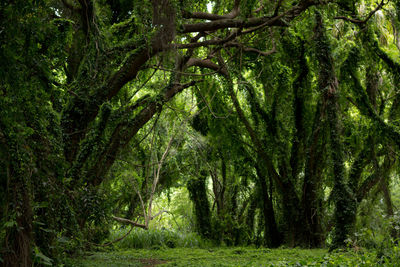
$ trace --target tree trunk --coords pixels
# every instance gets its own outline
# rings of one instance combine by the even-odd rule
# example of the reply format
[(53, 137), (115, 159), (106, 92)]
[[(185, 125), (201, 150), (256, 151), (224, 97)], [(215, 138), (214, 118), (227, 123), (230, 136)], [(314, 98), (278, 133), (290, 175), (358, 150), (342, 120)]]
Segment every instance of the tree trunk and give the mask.
[(332, 248), (345, 246), (345, 241), (353, 229), (352, 218), (354, 215), (354, 201), (351, 200), (354, 196), (346, 182), (345, 176), (344, 155), (343, 143), (341, 139), (342, 131), (340, 112), (340, 107), (338, 99), (338, 82), (335, 73), (334, 64), (330, 47), (329, 40), (326, 35), (321, 14), (317, 12), (316, 15), (315, 40), (315, 46), (316, 56), (319, 67), (319, 86), (322, 96), (322, 105), (326, 108), (327, 120), (329, 125), (330, 143), (330, 152), (333, 163), (333, 168), (334, 184), (333, 189), (335, 208), (334, 216), (335, 220), (335, 229), (332, 244)]
[(322, 172), (325, 165), (325, 156), (324, 151), (326, 147), (325, 144), (324, 131), (326, 131), (326, 126), (323, 122), (323, 118), (325, 111), (322, 104), (319, 104), (315, 114), (312, 133), (308, 143), (305, 167), (305, 175), (303, 183), (303, 189), (302, 204), (306, 225), (306, 234), (305, 239), (307, 247), (319, 247), (323, 246), (324, 240), (323, 231), (321, 223), (321, 190)]
[(287, 224), (286, 239), (289, 246), (296, 246), (297, 240), (300, 236), (298, 231), (302, 230), (297, 226), (301, 225), (300, 203), (293, 183), (289, 178), (287, 173), (279, 175), (276, 170), (273, 161), (256, 132), (251, 125), (249, 121), (246, 117), (241, 107), (238, 99), (233, 89), (233, 84), (231, 79), (226, 76), (226, 85), (229, 91), (230, 96), (240, 121), (243, 123), (249, 135), (260, 161), (259, 164), (272, 179), (276, 184), (278, 191), (282, 198), (284, 205), (284, 216)]
[(277, 228), (277, 225), (275, 219), (275, 215), (273, 207), (272, 199), (272, 195), (269, 195), (268, 188), (265, 177), (262, 173), (260, 168), (257, 163), (256, 169), (259, 185), (260, 185), (262, 202), (264, 221), (264, 242), (267, 247), (271, 247), (273, 248), (278, 247), (281, 243), (281, 236)]
[(248, 238), (247, 243), (249, 245), (253, 243), (255, 239), (255, 222), (256, 211), (259, 201), (259, 196), (258, 198), (259, 192), (258, 194), (258, 189), (256, 188), (250, 201), (250, 203), (245, 219), (246, 226), (247, 226), (246, 230), (248, 234)]
[[(33, 214), (31, 204), (31, 198), (28, 185), (24, 178), (10, 170), (9, 171), (10, 176), (9, 195), (9, 205), (11, 206), (11, 210), (14, 210), (16, 214), (15, 225), (6, 228), (6, 233), (4, 246), (5, 250), (3, 262), (3, 266), (12, 267), (28, 267), (32, 266), (32, 256), (31, 252), (32, 238), (32, 226)], [(7, 220), (14, 220), (8, 216)]]
[(211, 215), (209, 202), (207, 198), (206, 176), (207, 178), (206, 172), (201, 171), (199, 177), (192, 179), (188, 181), (187, 186), (189, 193), (190, 198), (194, 205), (195, 216), (196, 220), (196, 227), (200, 235), (206, 238), (212, 238)]
[[(389, 218), (393, 218), (394, 213), (393, 208), (393, 203), (391, 197), (390, 190), (388, 184), (388, 180), (387, 182), (388, 177), (382, 177), (381, 184), (381, 189), (383, 193), (385, 203), (386, 207), (386, 214), (387, 214)], [(391, 225), (390, 233), (391, 237), (395, 240), (397, 240), (399, 236), (399, 231), (395, 229), (394, 225)]]
[(331, 155), (333, 162), (334, 185), (335, 217), (335, 228), (332, 246), (333, 248), (345, 246), (345, 241), (352, 232), (353, 228), (353, 221), (355, 206), (353, 199), (354, 195), (350, 190), (345, 180), (345, 172), (344, 161), (343, 146), (341, 138), (341, 120), (339, 116), (339, 112), (340, 108), (337, 99), (337, 92), (333, 84), (331, 88), (332, 93), (328, 103), (328, 119), (330, 126)]

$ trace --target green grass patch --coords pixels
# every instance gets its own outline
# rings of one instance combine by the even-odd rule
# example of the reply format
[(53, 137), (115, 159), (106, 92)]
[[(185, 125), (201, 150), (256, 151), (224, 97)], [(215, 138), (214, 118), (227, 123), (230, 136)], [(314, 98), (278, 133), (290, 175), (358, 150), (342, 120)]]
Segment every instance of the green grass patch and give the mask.
[[(120, 241), (115, 244), (116, 247), (122, 249), (152, 249), (160, 247), (163, 248), (175, 248), (179, 247), (186, 248), (200, 247), (207, 246), (206, 242), (202, 240), (200, 236), (193, 232), (189, 233), (183, 233), (171, 230), (165, 229), (151, 229), (147, 230), (139, 229), (133, 229), (129, 235)], [(128, 229), (122, 229), (120, 230), (116, 230), (111, 233), (110, 240), (114, 240), (120, 238), (118, 237), (124, 236)]]
[(96, 267), (105, 266), (115, 267), (130, 266), (399, 266), (398, 257), (390, 258), (378, 258), (375, 252), (364, 251), (355, 253), (353, 252), (342, 252), (330, 253), (325, 249), (285, 249), (247, 248), (235, 247), (233, 248), (211, 248), (207, 249), (195, 248), (176, 248), (142, 249), (108, 252), (98, 252), (82, 257), (68, 260), (65, 265), (68, 266)]

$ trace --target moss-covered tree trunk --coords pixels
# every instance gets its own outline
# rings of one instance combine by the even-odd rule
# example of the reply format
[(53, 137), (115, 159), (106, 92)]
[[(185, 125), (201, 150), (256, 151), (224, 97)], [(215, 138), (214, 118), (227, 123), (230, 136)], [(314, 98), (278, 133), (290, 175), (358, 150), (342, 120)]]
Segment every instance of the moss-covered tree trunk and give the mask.
[(324, 240), (324, 235), (321, 223), (322, 211), (321, 203), (322, 187), (322, 181), (323, 169), (325, 166), (325, 140), (324, 136), (326, 131), (326, 123), (323, 122), (325, 113), (325, 111), (320, 103), (315, 114), (314, 119), (312, 133), (309, 140), (306, 153), (305, 174), (303, 185), (302, 205), (306, 224), (306, 232), (305, 241), (309, 247), (322, 247)]
[(258, 188), (255, 188), (252, 197), (251, 196), (249, 207), (245, 218), (246, 228), (248, 238), (247, 243), (249, 244), (253, 244), (255, 240), (255, 225), (256, 213), (260, 200), (259, 202), (259, 197), (260, 193), (258, 192)]
[(334, 248), (345, 246), (345, 241), (353, 229), (354, 201), (352, 200), (354, 196), (347, 184), (344, 163), (344, 151), (342, 137), (342, 126), (341, 111), (339, 101), (338, 81), (336, 77), (333, 59), (329, 41), (326, 34), (321, 13), (316, 13), (315, 43), (316, 59), (318, 61), (319, 71), (318, 83), (322, 96), (322, 104), (326, 109), (326, 116), (329, 127), (330, 147), (330, 154), (333, 165), (333, 189), (335, 209), (334, 215), (335, 225), (332, 246)]
[(199, 176), (188, 181), (187, 187), (191, 201), (193, 202), (195, 214), (196, 227), (199, 234), (205, 238), (212, 238), (211, 214), (210, 209), (210, 205), (207, 196), (207, 190), (206, 183), (207, 173), (204, 171), (200, 171)]
[(7, 203), (5, 218), (8, 225), (6, 229), (6, 235), (4, 241), (4, 253), (3, 266), (12, 267), (27, 267), (32, 266), (32, 227), (33, 217), (30, 188), (28, 180), (27, 173), (18, 173), (17, 168), (10, 166), (7, 171), (9, 184), (8, 188)]
[[(264, 242), (266, 246), (274, 248), (280, 246), (282, 241), (280, 233), (278, 230), (272, 200), (272, 195), (269, 193), (273, 190), (270, 191), (267, 184), (265, 174), (264, 176), (260, 166), (256, 166), (256, 170), (261, 193), (262, 204), (264, 221)], [(272, 187), (272, 184), (268, 185)]]
[(337, 89), (332, 91), (332, 95), (329, 98), (328, 104), (329, 106), (327, 111), (328, 115), (327, 117), (330, 125), (330, 143), (331, 155), (333, 163), (334, 184), (333, 193), (334, 191), (335, 213), (335, 227), (332, 245), (333, 248), (345, 246), (345, 241), (353, 231), (353, 222), (352, 218), (354, 215), (354, 201), (351, 200), (355, 197), (354, 196), (347, 184), (345, 176), (343, 145), (341, 138), (341, 120), (339, 115), (340, 109), (337, 99)]

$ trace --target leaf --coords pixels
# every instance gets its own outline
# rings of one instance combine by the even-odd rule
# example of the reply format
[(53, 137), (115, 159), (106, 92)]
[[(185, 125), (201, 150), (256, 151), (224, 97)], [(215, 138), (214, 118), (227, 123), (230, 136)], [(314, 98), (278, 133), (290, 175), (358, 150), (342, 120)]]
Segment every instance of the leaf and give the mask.
[(46, 256), (43, 253), (42, 254), (36, 246), (34, 250), (35, 254), (35, 258), (38, 258), (40, 262), (41, 263), (48, 266), (52, 266), (52, 261), (54, 261), (50, 258)]
[(12, 227), (17, 225), (16, 221), (8, 221), (4, 223), (4, 228), (12, 228)]

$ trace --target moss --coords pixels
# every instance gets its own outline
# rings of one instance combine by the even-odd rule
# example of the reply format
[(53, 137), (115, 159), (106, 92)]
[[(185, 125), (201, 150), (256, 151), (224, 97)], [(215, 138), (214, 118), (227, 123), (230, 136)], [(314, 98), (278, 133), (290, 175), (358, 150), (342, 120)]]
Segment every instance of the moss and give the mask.
[(188, 181), (187, 187), (189, 191), (189, 195), (194, 205), (196, 221), (196, 227), (201, 236), (208, 238), (212, 237), (211, 221), (211, 217), (210, 206), (207, 198), (206, 177), (206, 172), (201, 170), (199, 177), (192, 179)]

